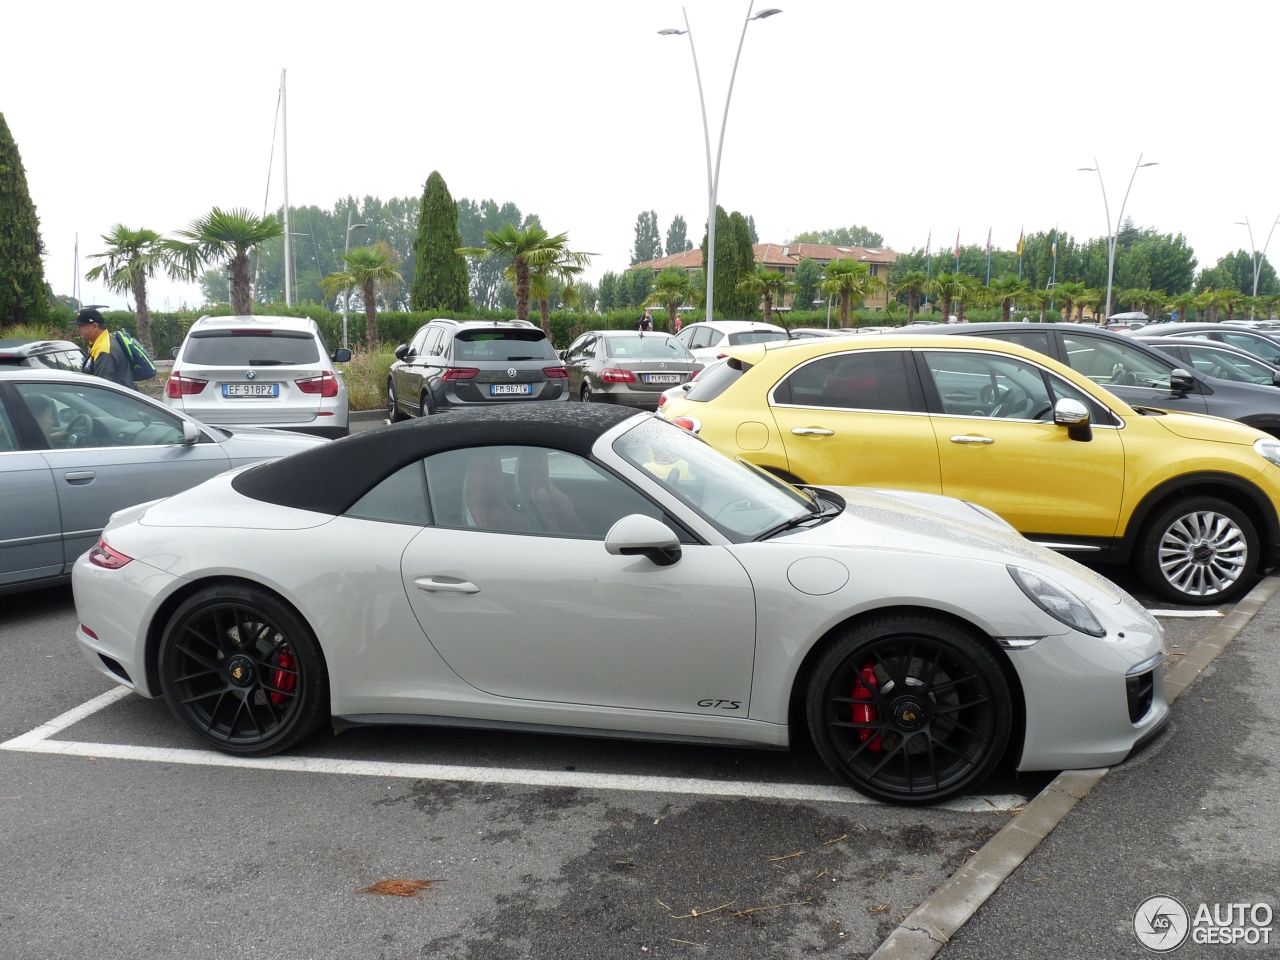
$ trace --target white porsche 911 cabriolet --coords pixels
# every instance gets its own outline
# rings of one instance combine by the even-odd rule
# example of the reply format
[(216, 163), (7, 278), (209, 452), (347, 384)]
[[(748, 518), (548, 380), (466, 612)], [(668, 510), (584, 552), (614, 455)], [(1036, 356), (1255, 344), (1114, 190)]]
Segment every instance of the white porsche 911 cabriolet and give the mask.
[(1022, 771), (1100, 766), (1118, 762), (1165, 724), (1162, 628), (1123, 591), (1080, 565), (1025, 540), (993, 513), (959, 500), (902, 491), (796, 489), (651, 415), (613, 407), (545, 405), (451, 413), (360, 434), (275, 462), (224, 474), (177, 496), (121, 511), (73, 570), (79, 642), (92, 665), (146, 697), (162, 696), (198, 739), (230, 753), (264, 754), (287, 749), (324, 723), (446, 725), (785, 748), (797, 733), (789, 725), (792, 704), (801, 708), (818, 751), (836, 774), (868, 796), (899, 803), (937, 802), (978, 785), (1007, 751)]

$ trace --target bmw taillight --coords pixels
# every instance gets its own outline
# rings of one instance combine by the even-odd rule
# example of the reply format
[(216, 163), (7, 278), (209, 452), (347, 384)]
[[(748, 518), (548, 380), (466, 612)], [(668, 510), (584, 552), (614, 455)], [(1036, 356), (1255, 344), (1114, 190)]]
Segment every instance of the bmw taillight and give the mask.
[(479, 369), (475, 368), (471, 368), (452, 367), (444, 370), (441, 379), (445, 381), (470, 380), (479, 374)]
[(116, 570), (131, 562), (131, 558), (110, 547), (101, 537), (96, 545), (88, 552), (88, 559), (92, 564), (110, 570)]
[(617, 368), (606, 367), (601, 370), (601, 380), (605, 383), (635, 383), (636, 379), (633, 373), (628, 370)]
[(166, 393), (168, 397), (173, 398), (201, 393), (208, 383), (206, 380), (182, 376), (177, 370), (173, 370), (166, 384)]
[(568, 372), (566, 368), (562, 366), (543, 368), (544, 375), (551, 379), (568, 379)]
[(333, 373), (326, 371), (319, 376), (294, 381), (299, 390), (306, 394), (318, 394), (323, 397), (328, 398), (337, 397), (339, 386), (337, 378)]

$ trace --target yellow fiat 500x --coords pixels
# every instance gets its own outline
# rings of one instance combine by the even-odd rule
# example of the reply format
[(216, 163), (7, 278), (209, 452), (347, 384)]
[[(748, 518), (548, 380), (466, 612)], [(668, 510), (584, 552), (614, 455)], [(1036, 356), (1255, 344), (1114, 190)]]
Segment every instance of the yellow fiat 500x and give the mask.
[(1134, 564), (1148, 585), (1171, 600), (1194, 604), (1224, 603), (1247, 589), (1253, 576), (1275, 561), (1280, 545), (1280, 441), (1234, 421), (1144, 407), (1134, 409), (1085, 377), (1043, 355), (999, 340), (934, 336), (796, 340), (727, 349), (729, 362), (706, 370), (685, 397), (665, 403), (662, 414), (731, 453), (798, 484), (867, 486), (914, 490), (957, 497), (993, 511), (1029, 538), (1082, 559)]

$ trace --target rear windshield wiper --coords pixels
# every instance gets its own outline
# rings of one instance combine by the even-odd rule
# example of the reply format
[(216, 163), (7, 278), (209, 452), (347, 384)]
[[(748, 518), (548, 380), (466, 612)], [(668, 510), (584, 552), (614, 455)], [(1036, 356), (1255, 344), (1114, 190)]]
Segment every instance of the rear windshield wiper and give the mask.
[(251, 366), (263, 366), (286, 365), (290, 365), (288, 361), (272, 359), (250, 359), (248, 363)]
[(542, 359), (534, 356), (510, 356), (506, 358), (507, 362), (523, 361)]

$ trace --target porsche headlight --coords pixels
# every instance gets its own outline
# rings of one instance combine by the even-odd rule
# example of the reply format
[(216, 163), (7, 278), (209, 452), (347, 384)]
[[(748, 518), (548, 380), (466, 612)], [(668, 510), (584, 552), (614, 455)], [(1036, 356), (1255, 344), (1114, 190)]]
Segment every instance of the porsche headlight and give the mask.
[(1274, 465), (1280, 466), (1280, 441), (1270, 437), (1266, 437), (1257, 439), (1253, 445), (1254, 450), (1262, 457)]
[(1014, 581), (1029, 599), (1050, 616), (1074, 629), (1094, 637), (1103, 637), (1107, 633), (1085, 602), (1064, 587), (1041, 575), (1024, 568), (1008, 565), (1007, 568)]

